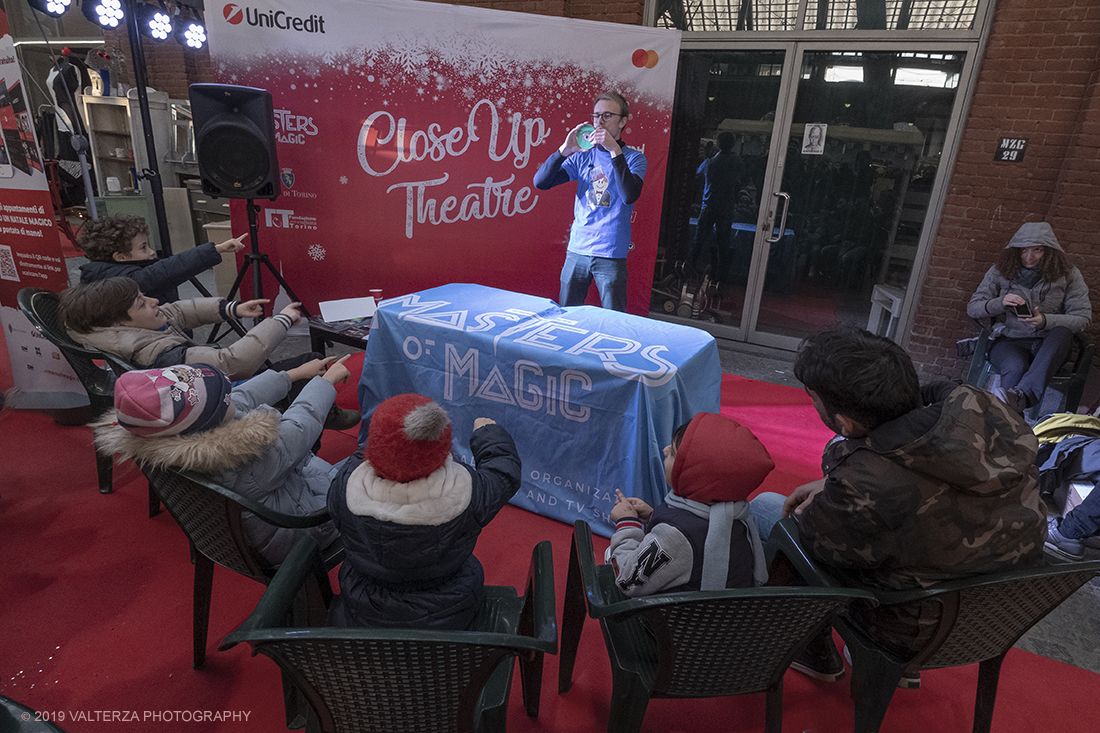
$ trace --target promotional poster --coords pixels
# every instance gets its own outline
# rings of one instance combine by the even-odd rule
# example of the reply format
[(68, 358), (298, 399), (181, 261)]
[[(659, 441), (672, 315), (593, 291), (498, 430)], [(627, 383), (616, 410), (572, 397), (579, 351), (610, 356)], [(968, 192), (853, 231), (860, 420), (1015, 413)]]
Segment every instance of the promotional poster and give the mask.
[[(310, 309), (320, 300), (363, 296), (370, 289), (383, 289), (386, 298), (452, 282), (470, 282), (556, 299), (573, 215), (575, 182), (542, 192), (533, 187), (533, 175), (573, 128), (588, 121), (596, 95), (612, 89), (628, 99), (630, 116), (622, 141), (644, 153), (649, 163), (642, 194), (634, 206), (627, 309), (638, 314), (647, 310), (657, 248), (680, 32), (404, 0), (320, 0), (307, 6), (285, 0), (209, 6), (206, 12), (215, 82), (266, 89), (273, 95), (281, 194), (275, 201), (259, 201), (259, 245)], [(246, 226), (244, 201), (233, 202), (234, 232)]]
[(58, 350), (32, 327), (18, 307), (17, 294), (21, 288), (34, 287), (59, 291), (67, 287), (68, 279), (46, 177), (32, 119), (26, 99), (24, 82), (5, 14), (0, 10), (0, 174), (0, 315), (15, 385), (20, 391), (19, 408), (48, 407), (64, 408), (87, 404), (86, 394), (71, 369)]

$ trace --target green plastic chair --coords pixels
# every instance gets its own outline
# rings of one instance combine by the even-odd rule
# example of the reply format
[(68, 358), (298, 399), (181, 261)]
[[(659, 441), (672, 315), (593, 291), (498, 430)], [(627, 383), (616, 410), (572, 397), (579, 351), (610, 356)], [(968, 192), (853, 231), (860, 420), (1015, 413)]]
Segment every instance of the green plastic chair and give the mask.
[[(277, 527), (304, 529), (317, 526), (329, 520), (327, 508), (304, 515), (288, 515), (273, 510), (248, 497), (243, 496), (194, 473), (167, 468), (143, 469), (152, 487), (189, 540), (194, 570), (193, 601), (193, 669), (200, 669), (205, 662), (214, 566), (219, 565), (267, 586), (277, 569), (265, 561), (245, 536), (242, 524), (242, 514), (248, 512)], [(334, 568), (343, 558), (343, 542), (338, 540), (324, 550), (325, 567)]]
[[(97, 419), (105, 412), (113, 408), (115, 375), (112, 370), (96, 363), (105, 359), (101, 351), (82, 346), (71, 339), (61, 323), (58, 311), (59, 295), (52, 291), (40, 288), (22, 288), (16, 296), (20, 308), (31, 324), (60, 351), (79, 379), (89, 398), (91, 420)], [(97, 477), (100, 493), (109, 494), (113, 489), (113, 457), (96, 452)]]
[(618, 590), (611, 567), (594, 563), (591, 529), (585, 521), (576, 521), (571, 551), (562, 623), (562, 647), (559, 668), (559, 693), (568, 692), (586, 613), (600, 622), (612, 668), (612, 698), (607, 729), (610, 733), (639, 731), (650, 698), (701, 698), (766, 692), (766, 732), (780, 733), (782, 726), (782, 685), (784, 673), (797, 652), (854, 599), (872, 600), (872, 594), (859, 590), (774, 587), (673, 593), (630, 599)]
[[(1065, 412), (1075, 413), (1080, 405), (1093, 359), (1095, 346), (1079, 334), (1074, 334), (1074, 347), (1068, 359), (1053, 375), (1038, 403), (1025, 411), (1026, 418), (1032, 422), (1039, 420), (1043, 415)], [(990, 331), (984, 327), (978, 338), (967, 372), (966, 383), (979, 388), (988, 390), (999, 383), (999, 377), (988, 357), (992, 342)]]
[(58, 711), (51, 713), (41, 713), (23, 704), (0, 694), (0, 733), (65, 733), (64, 729), (50, 721), (51, 717), (58, 720), (63, 720), (68, 714), (64, 711)]
[[(107, 411), (113, 409), (115, 379), (120, 372), (114, 363), (124, 364), (121, 359), (97, 350), (85, 347), (72, 340), (61, 323), (58, 311), (59, 295), (51, 290), (37, 288), (23, 288), (17, 295), (18, 304), (30, 323), (48, 340), (56, 346), (76, 373), (89, 398), (91, 420), (97, 419)], [(95, 450), (99, 491), (105, 495), (113, 492), (113, 456), (105, 455)], [(160, 503), (150, 486), (149, 493), (149, 516), (153, 517), (160, 513)], [(99, 366), (98, 361), (106, 362), (107, 366)]]
[[(902, 657), (883, 648), (856, 624), (840, 615), (833, 622), (850, 650), (853, 668), (851, 692), (855, 705), (855, 733), (873, 733), (879, 730), (902, 673), (980, 663), (973, 729), (976, 733), (990, 732), (1000, 668), (1006, 654), (1025, 632), (1088, 581), (1100, 573), (1100, 561), (1039, 566), (976, 576), (941, 583), (929, 588), (910, 591), (874, 591), (880, 607), (932, 600), (939, 602), (943, 610), (938, 629), (927, 645), (909, 656)], [(767, 545), (775, 567), (781, 555), (801, 578), (812, 585), (830, 587), (841, 582), (814, 563), (799, 542), (797, 522), (788, 517), (774, 526)]]
[[(315, 541), (306, 536), (298, 541), (249, 618), (222, 642), (222, 650), (243, 642), (274, 660), (310, 704), (306, 731), (401, 733), (445, 731), (505, 731), (507, 705), (515, 659), (519, 660), (524, 706), (529, 718), (538, 716), (544, 654), (558, 651), (551, 543), (542, 541), (533, 550), (525, 594), (518, 597), (514, 588), (487, 585), (485, 601), (469, 631), (439, 631), (325, 627), (326, 607), (332, 592), (322, 571)], [(292, 615), (304, 616), (307, 623), (286, 628), (285, 620)]]

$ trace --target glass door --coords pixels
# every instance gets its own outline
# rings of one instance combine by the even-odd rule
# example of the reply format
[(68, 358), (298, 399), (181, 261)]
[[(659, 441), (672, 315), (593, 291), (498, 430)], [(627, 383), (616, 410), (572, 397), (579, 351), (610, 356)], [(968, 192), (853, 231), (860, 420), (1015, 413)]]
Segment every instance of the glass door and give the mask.
[(962, 52), (836, 50), (808, 44), (792, 44), (779, 50), (683, 51), (673, 127), (673, 150), (651, 309), (655, 315), (699, 325), (722, 337), (793, 349), (803, 337), (844, 323), (894, 337), (952, 120), (956, 118), (957, 88), (967, 55)]
[(747, 297), (760, 219), (765, 218), (776, 161), (770, 160), (777, 105), (783, 96), (784, 66), (792, 56), (793, 44), (786, 48), (736, 51), (685, 51), (681, 53), (662, 228), (650, 312), (674, 320), (711, 324), (725, 337), (743, 339)]
[(787, 347), (809, 335), (839, 325), (852, 325), (893, 337), (910, 279), (956, 100), (965, 53), (951, 53), (815, 50), (800, 51), (800, 69), (778, 191), (783, 192), (781, 210), (787, 216), (782, 235), (775, 231), (748, 340)]

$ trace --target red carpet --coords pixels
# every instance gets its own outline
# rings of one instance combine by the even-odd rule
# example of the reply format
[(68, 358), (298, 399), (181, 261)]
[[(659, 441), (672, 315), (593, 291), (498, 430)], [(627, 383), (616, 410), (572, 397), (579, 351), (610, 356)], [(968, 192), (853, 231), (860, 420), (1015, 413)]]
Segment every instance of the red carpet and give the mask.
[[(837, 314), (845, 305), (846, 297), (844, 293), (827, 289), (815, 284), (802, 282), (795, 292), (781, 295), (766, 292), (759, 305), (758, 326), (766, 326), (766, 330), (792, 335), (803, 335), (830, 329), (838, 323)], [(723, 300), (714, 308), (722, 323), (735, 324), (739, 322), (745, 297), (745, 287), (729, 286), (723, 288)]]
[[(198, 730), (217, 733), (283, 730), (280, 678), (275, 664), (240, 647), (224, 653), (214, 651), (219, 639), (245, 618), (263, 591), (261, 587), (220, 568), (215, 574), (208, 662), (203, 671), (190, 670), (192, 572), (185, 539), (168, 515), (146, 518), (146, 484), (133, 466), (117, 466), (114, 495), (98, 494), (88, 428), (59, 428), (43, 415), (0, 412), (0, 442), (4, 447), (4, 479), (0, 487), (0, 529), (7, 566), (0, 589), (5, 635), (0, 693), (48, 713), (71, 733)], [(722, 410), (754, 429), (779, 464), (764, 488), (785, 492), (820, 475), (819, 454), (828, 434), (802, 391), (727, 375), (723, 383)], [(1043, 731), (1083, 733), (1097, 729), (1091, 707), (1100, 676), (1018, 650), (1007, 656), (993, 726), (1000, 733)], [(539, 720), (531, 721), (523, 714), (516, 681), (509, 722), (510, 731), (605, 731), (610, 687), (609, 666), (597, 624), (587, 624), (572, 691), (556, 694), (557, 657), (548, 655)], [(960, 732), (971, 730), (977, 666), (924, 673), (922, 690), (897, 692), (882, 730), (889, 733)], [(541, 539), (552, 539), (560, 610), (571, 528), (508, 506), (484, 533), (477, 547), (490, 584), (522, 584), (531, 547)], [(650, 704), (642, 730), (653, 732), (763, 730), (764, 696), (755, 696), (689, 701), (655, 700)], [(846, 681), (826, 685), (789, 672), (784, 697), (785, 731), (850, 732), (853, 712)], [(322, 456), (333, 462), (355, 449), (354, 434), (326, 434)], [(247, 721), (188, 723), (191, 718), (226, 711), (247, 714)], [(0, 366), (0, 390), (12, 385), (6, 358)], [(340, 401), (354, 403), (354, 384), (343, 390)], [(596, 538), (599, 551), (607, 541)]]

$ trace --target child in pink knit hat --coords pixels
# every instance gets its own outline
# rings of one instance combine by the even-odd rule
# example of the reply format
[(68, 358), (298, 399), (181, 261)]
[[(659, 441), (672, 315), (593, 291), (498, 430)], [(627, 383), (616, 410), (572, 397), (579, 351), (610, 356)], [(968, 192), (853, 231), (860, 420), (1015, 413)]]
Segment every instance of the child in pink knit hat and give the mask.
[(515, 443), (503, 427), (486, 417), (476, 419), (470, 442), (476, 469), (452, 460), (452, 424), (445, 409), (424, 395), (402, 394), (382, 402), (371, 416), (365, 449), (348, 460), (329, 489), (328, 509), (345, 543), (346, 555), (339, 574), (340, 592), (330, 608), (329, 620), (332, 625), (462, 630), (468, 627), (482, 603), (484, 580), (482, 565), (472, 553), (479, 533), (520, 488), (521, 466)]
[[(159, 369), (124, 372), (115, 383), (114, 414), (95, 426), (95, 442), (104, 454), (117, 454), (144, 467), (171, 467), (203, 474), (219, 484), (284, 514), (304, 515), (325, 507), (327, 490), (337, 469), (311, 451), (337, 393), (335, 385), (351, 377), (342, 358), (332, 364), (332, 358), (314, 360), (287, 372), (268, 370), (233, 388), (225, 374), (209, 364), (182, 364)], [(305, 530), (275, 527), (250, 513), (243, 516), (244, 530), (253, 547), (273, 566), (281, 563), (301, 531), (311, 534), (323, 548), (338, 537), (331, 522)], [(294, 379), (306, 384), (283, 414), (268, 406), (286, 397)]]
[(775, 466), (771, 456), (753, 433), (733, 419), (716, 414), (700, 413), (674, 433), (671, 444), (664, 449), (666, 478), (670, 488), (664, 504), (654, 509), (639, 498), (625, 497), (620, 490), (610, 518), (617, 523), (608, 552), (620, 589), (628, 596), (637, 597), (656, 593), (748, 587), (764, 583), (767, 577), (762, 547), (747, 499)]

